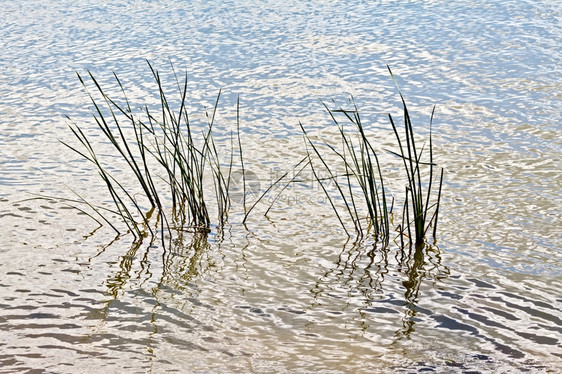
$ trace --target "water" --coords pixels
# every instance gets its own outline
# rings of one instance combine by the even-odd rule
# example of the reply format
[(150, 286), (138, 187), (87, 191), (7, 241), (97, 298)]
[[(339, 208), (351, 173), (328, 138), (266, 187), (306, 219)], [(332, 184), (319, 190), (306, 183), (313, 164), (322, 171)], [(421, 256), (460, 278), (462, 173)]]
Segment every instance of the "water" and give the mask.
[[(0, 20), (0, 234), (0, 360), (1, 372), (28, 371), (63, 372), (170, 372), (418, 372), (554, 372), (562, 367), (561, 229), (560, 124), (562, 110), (561, 33), (562, 5), (557, 1), (493, 1), (261, 2), (250, 5), (235, 0), (214, 5), (202, 2), (108, 1), (93, 5), (85, 1), (37, 2), (3, 1)], [(71, 139), (65, 116), (93, 130), (89, 103), (74, 73), (91, 70), (104, 86), (113, 87), (111, 71), (118, 73), (136, 104), (155, 99), (146, 58), (169, 76), (169, 61), (180, 71), (188, 71), (193, 118), (202, 119), (204, 108), (212, 106), (219, 89), (223, 90), (221, 113), (223, 130), (232, 124), (237, 94), (241, 95), (244, 144), (250, 166), (265, 187), (273, 176), (305, 155), (297, 124), (300, 120), (313, 132), (329, 134), (329, 121), (318, 99), (332, 100), (342, 105), (353, 94), (369, 129), (389, 145), (387, 112), (399, 116), (401, 106), (385, 65), (391, 65), (418, 124), (426, 126), (433, 104), (437, 104), (434, 134), (437, 161), (447, 170), (438, 243), (417, 254), (400, 254), (393, 245), (384, 251), (368, 240), (357, 244), (348, 240), (319, 192), (305, 188), (291, 190), (266, 220), (258, 210), (243, 229), (236, 215), (222, 236), (214, 232), (206, 239), (187, 235), (165, 252), (158, 242), (134, 248), (128, 235), (115, 240), (111, 230), (59, 202), (27, 200), (37, 194), (71, 197), (70, 187), (92, 201), (108, 201), (93, 169), (58, 142)]]

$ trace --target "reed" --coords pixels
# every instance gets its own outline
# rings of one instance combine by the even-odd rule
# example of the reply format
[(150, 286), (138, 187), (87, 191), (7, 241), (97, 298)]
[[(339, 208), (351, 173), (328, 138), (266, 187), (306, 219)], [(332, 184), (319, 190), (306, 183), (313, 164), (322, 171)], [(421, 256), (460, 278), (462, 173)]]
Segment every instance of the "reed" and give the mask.
[[(413, 223), (415, 236), (415, 244), (420, 245), (424, 242), (428, 229), (433, 225), (433, 236), (435, 240), (443, 179), (443, 169), (441, 168), (439, 180), (437, 197), (432, 201), (434, 181), (435, 165), (433, 158), (432, 127), (435, 110), (435, 105), (432, 111), (429, 127), (429, 161), (422, 161), (425, 144), (420, 147), (416, 142), (412, 121), (404, 98), (401, 92), (395, 77), (389, 67), (388, 68), (398, 90), (403, 108), (404, 136), (400, 135), (397, 125), (390, 114), (388, 116), (396, 138), (400, 153), (389, 151), (402, 159), (405, 172), (407, 176), (406, 196), (404, 208), (404, 217), (408, 223), (402, 225), (402, 230), (407, 226), (410, 243), (412, 239), (411, 227)], [(426, 181), (422, 176), (423, 167), (429, 168)]]
[[(337, 142), (328, 142), (311, 135), (303, 125), (299, 124), (303, 136), (305, 156), (280, 178), (273, 182), (251, 206), (246, 205), (246, 176), (240, 132), (240, 100), (236, 105), (236, 137), (231, 133), (230, 159), (223, 164), (215, 138), (217, 112), (221, 95), (220, 90), (212, 110), (206, 113), (206, 123), (191, 124), (187, 108), (187, 73), (181, 82), (172, 65), (178, 95), (170, 98), (165, 89), (159, 72), (147, 61), (157, 89), (159, 104), (155, 110), (146, 105), (139, 111), (133, 111), (124, 86), (114, 72), (114, 77), (122, 97), (119, 102), (108, 95), (90, 71), (86, 77), (77, 74), (92, 103), (95, 123), (118, 158), (125, 162), (126, 168), (133, 178), (112, 175), (83, 128), (73, 122), (68, 126), (81, 147), (62, 142), (66, 146), (94, 165), (115, 206), (114, 210), (89, 203), (81, 197), (68, 203), (84, 203), (106, 222), (110, 222), (103, 213), (112, 212), (121, 217), (130, 232), (139, 240), (147, 236), (154, 237), (159, 228), (164, 239), (165, 233), (175, 230), (207, 233), (214, 224), (219, 228), (226, 222), (231, 205), (229, 194), (235, 151), (239, 154), (243, 188), (243, 224), (259, 202), (277, 186), (282, 184), (279, 194), (305, 169), (309, 167), (314, 181), (321, 189), (345, 232), (360, 238), (371, 232), (384, 247), (388, 245), (391, 233), (391, 218), (394, 202), (386, 185), (379, 157), (373, 145), (373, 140), (364, 125), (355, 101), (351, 98), (351, 109), (331, 109), (322, 102), (336, 128)], [(435, 192), (436, 168), (433, 158), (432, 126), (435, 107), (432, 113), (429, 128), (428, 152), (424, 152), (426, 143), (419, 147), (408, 108), (394, 76), (389, 68), (390, 73), (398, 89), (403, 107), (404, 126), (401, 132), (392, 116), (388, 115), (398, 147), (397, 151), (387, 151), (401, 158), (407, 179), (405, 196), (399, 228), (401, 247), (405, 246), (405, 237), (410, 245), (423, 243), (430, 226), (435, 239), (443, 178), (443, 168), (440, 173), (437, 196)], [(155, 213), (159, 223), (153, 228), (148, 220)], [(210, 216), (209, 211), (217, 211), (216, 220)], [(287, 177), (291, 171), (297, 172), (292, 179)], [(130, 181), (134, 181), (136, 188), (130, 188)]]
[[(115, 177), (108, 172), (106, 165), (96, 151), (92, 143), (81, 127), (74, 123), (68, 126), (81, 145), (81, 149), (65, 142), (61, 142), (93, 164), (105, 184), (119, 215), (133, 234), (138, 238), (155, 234), (148, 223), (147, 215), (142, 208), (148, 202), (150, 215), (155, 210), (158, 214), (161, 229), (189, 230), (199, 232), (209, 232), (212, 221), (208, 207), (211, 200), (218, 210), (217, 227), (224, 223), (230, 206), (228, 190), (232, 166), (232, 155), (225, 175), (213, 134), (220, 93), (217, 96), (212, 112), (207, 114), (207, 123), (198, 130), (190, 123), (187, 108), (187, 73), (182, 84), (174, 70), (174, 74), (179, 94), (179, 102), (174, 109), (165, 91), (159, 72), (148, 62), (149, 67), (157, 86), (160, 104), (158, 111), (152, 111), (146, 104), (140, 113), (133, 112), (124, 87), (115, 73), (114, 77), (122, 93), (124, 104), (120, 104), (106, 93), (91, 72), (88, 72), (89, 83), (94, 85), (97, 98), (91, 93), (85, 78), (77, 74), (93, 105), (95, 122), (119, 158), (124, 160), (143, 196), (144, 203), (118, 180), (125, 181), (126, 176)], [(208, 184), (214, 185), (214, 196), (208, 197)], [(162, 180), (169, 194), (163, 193)]]
[[(342, 216), (347, 215), (352, 223), (357, 236), (362, 237), (370, 228), (377, 238), (382, 240), (383, 245), (387, 246), (390, 232), (390, 224), (388, 200), (378, 156), (365, 132), (357, 106), (352, 98), (352, 109), (345, 109), (341, 108), (333, 110), (323, 103), (338, 131), (341, 149), (326, 142), (314, 142), (302, 124), (300, 125), (305, 141), (312, 174), (326, 196), (340, 223), (348, 235), (350, 235)], [(340, 199), (344, 207), (341, 215), (335, 203), (336, 199)], [(327, 183), (333, 184), (336, 195), (332, 196), (328, 189)], [(362, 208), (366, 209), (367, 213), (366, 219), (361, 215)], [(318, 167), (314, 165), (313, 156), (319, 163)], [(340, 120), (352, 125), (352, 130)], [(334, 156), (338, 163), (332, 163)], [(329, 154), (324, 153), (322, 149), (327, 150)], [(361, 223), (366, 220), (366, 227)]]
[[(379, 158), (362, 122), (357, 106), (352, 98), (352, 108), (333, 110), (323, 103), (339, 133), (340, 148), (323, 141), (314, 141), (302, 124), (299, 124), (305, 140), (305, 147), (312, 174), (320, 186), (340, 223), (349, 236), (345, 216), (352, 221), (356, 236), (361, 237), (371, 229), (376, 238), (381, 240), (383, 246), (387, 246), (390, 236), (391, 215), (394, 202), (386, 187)], [(420, 245), (426, 238), (428, 230), (433, 226), (433, 238), (436, 234), (443, 178), (443, 168), (439, 174), (437, 196), (435, 196), (436, 168), (433, 158), (432, 126), (435, 107), (432, 112), (429, 127), (429, 151), (424, 154), (425, 142), (420, 148), (414, 133), (414, 128), (407, 105), (394, 76), (389, 67), (389, 71), (396, 84), (403, 106), (404, 128), (402, 136), (391, 114), (388, 115), (398, 147), (398, 152), (388, 151), (402, 159), (407, 179), (405, 199), (402, 211), (402, 223), (398, 225), (402, 249), (406, 243)], [(361, 213), (367, 210), (366, 229), (362, 224), (366, 219)], [(329, 191), (328, 183), (334, 187)], [(328, 150), (331, 154), (326, 154), (323, 150)], [(338, 207), (336, 200), (342, 201)], [(345, 123), (340, 120), (342, 114)]]

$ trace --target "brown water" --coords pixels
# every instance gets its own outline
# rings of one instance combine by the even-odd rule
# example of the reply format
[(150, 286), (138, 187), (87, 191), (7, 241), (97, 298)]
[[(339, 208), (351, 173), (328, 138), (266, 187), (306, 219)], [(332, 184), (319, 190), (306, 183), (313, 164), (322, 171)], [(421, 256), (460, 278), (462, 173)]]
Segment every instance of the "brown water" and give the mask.
[[(562, 366), (561, 223), (560, 124), (562, 109), (560, 5), (555, 1), (453, 2), (437, 1), (273, 3), (265, 1), (253, 6), (235, 1), (212, 5), (196, 2), (109, 1), (96, 6), (83, 2), (41, 2), (4, 1), (1, 9), (0, 47), (0, 372), (327, 372), (557, 372)], [(29, 199), (37, 193), (71, 198), (70, 187), (92, 202), (110, 203), (92, 167), (58, 142), (72, 139), (65, 116), (94, 131), (88, 100), (73, 72), (90, 69), (109, 90), (116, 90), (111, 74), (114, 69), (122, 78), (134, 103), (154, 102), (154, 87), (144, 58), (153, 61), (170, 83), (169, 59), (179, 71), (188, 70), (193, 120), (203, 119), (204, 107), (212, 106), (219, 88), (224, 89), (217, 134), (232, 129), (237, 94), (241, 94), (243, 143), (249, 169), (258, 176), (262, 188), (305, 154), (297, 122), (302, 121), (312, 133), (330, 137), (330, 122), (318, 98), (345, 105), (350, 94), (355, 97), (370, 135), (379, 139), (381, 148), (394, 147), (386, 114), (400, 115), (399, 99), (385, 65), (391, 65), (414, 115), (419, 135), (426, 135), (432, 104), (437, 104), (434, 132), (435, 156), (446, 175), (438, 242), (417, 252), (403, 253), (393, 243), (385, 250), (368, 238), (358, 243), (348, 239), (317, 186), (305, 183), (288, 189), (266, 218), (266, 205), (259, 205), (245, 228), (235, 210), (222, 234), (215, 229), (207, 238), (186, 234), (165, 250), (158, 241), (133, 245), (131, 236), (118, 236), (62, 202)], [(390, 182), (391, 191), (400, 199), (403, 181)], [(392, 173), (396, 160), (382, 152), (383, 162)], [(110, 150), (96, 137), (102, 154)]]

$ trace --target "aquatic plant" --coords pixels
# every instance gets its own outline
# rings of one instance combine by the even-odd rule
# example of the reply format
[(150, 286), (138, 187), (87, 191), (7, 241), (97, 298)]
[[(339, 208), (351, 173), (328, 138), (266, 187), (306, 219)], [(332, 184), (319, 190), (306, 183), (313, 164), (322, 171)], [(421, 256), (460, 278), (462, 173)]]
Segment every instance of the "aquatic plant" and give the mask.
[[(390, 218), (394, 201), (386, 188), (379, 158), (362, 123), (358, 109), (352, 97), (352, 108), (333, 110), (323, 103), (339, 132), (340, 149), (325, 141), (315, 142), (301, 123), (300, 127), (305, 139), (308, 161), (313, 175), (321, 188), (344, 230), (350, 235), (343, 218), (346, 214), (352, 222), (357, 236), (361, 237), (371, 229), (375, 237), (381, 240), (383, 246), (387, 246), (390, 238)], [(405, 199), (402, 211), (402, 222), (398, 227), (402, 249), (406, 243), (419, 245), (423, 243), (429, 228), (433, 226), (433, 236), (435, 240), (443, 176), (443, 168), (440, 173), (437, 197), (434, 196), (435, 172), (436, 165), (433, 160), (432, 124), (435, 106), (432, 111), (429, 128), (429, 160), (422, 159), (425, 145), (418, 147), (408, 107), (394, 76), (389, 68), (390, 73), (395, 82), (403, 105), (404, 135), (400, 135), (398, 128), (391, 114), (388, 115), (398, 146), (398, 152), (388, 151), (402, 159), (407, 179)], [(338, 119), (337, 115), (343, 115), (344, 119), (353, 125), (351, 130)], [(367, 225), (365, 229), (361, 222), (366, 220), (362, 215), (363, 207), (367, 212)], [(322, 148), (330, 150), (328, 155), (322, 152)], [(334, 162), (330, 154), (336, 157), (340, 162)], [(341, 201), (340, 207), (336, 206), (336, 199)], [(428, 172), (422, 172), (423, 168), (429, 168)], [(319, 164), (315, 165), (313, 155)], [(334, 187), (329, 191), (328, 184)], [(423, 176), (427, 176), (429, 180), (424, 180)]]
[[(172, 67), (180, 101), (169, 99), (158, 71), (148, 62), (156, 86), (159, 104), (157, 110), (144, 106), (139, 113), (133, 111), (124, 86), (114, 72), (114, 76), (122, 96), (121, 103), (109, 96), (90, 71), (86, 79), (77, 74), (93, 105), (93, 114), (97, 126), (133, 178), (111, 175), (107, 160), (102, 160), (83, 128), (74, 123), (68, 126), (83, 148), (79, 148), (66, 142), (62, 143), (93, 164), (104, 183), (115, 206), (115, 210), (93, 205), (82, 198), (67, 202), (84, 203), (109, 223), (105, 213), (112, 212), (119, 216), (137, 239), (155, 235), (155, 231), (160, 230), (164, 239), (164, 231), (181, 230), (208, 233), (213, 223), (209, 209), (217, 212), (216, 224), (219, 228), (226, 222), (231, 203), (229, 194), (235, 151), (239, 154), (243, 188), (243, 224), (261, 199), (276, 187), (282, 191), (306, 168), (310, 169), (314, 181), (320, 187), (345, 232), (350, 236), (349, 221), (353, 226), (355, 236), (361, 237), (371, 232), (386, 248), (390, 239), (391, 216), (395, 200), (385, 185), (381, 164), (373, 143), (365, 128), (354, 100), (350, 99), (351, 109), (331, 109), (322, 102), (336, 128), (338, 147), (333, 138), (328, 142), (313, 136), (299, 123), (303, 135), (305, 156), (288, 171), (272, 183), (249, 208), (246, 199), (246, 181), (240, 131), (240, 101), (236, 106), (236, 141), (231, 134), (230, 158), (227, 163), (221, 162), (214, 136), (216, 114), (221, 95), (220, 91), (204, 125), (191, 123), (187, 109), (187, 75), (181, 83)], [(431, 226), (435, 239), (443, 175), (441, 170), (438, 193), (435, 198), (432, 131), (433, 111), (429, 127), (429, 160), (423, 159), (425, 144), (419, 148), (406, 102), (389, 67), (399, 92), (404, 111), (404, 132), (402, 136), (392, 116), (388, 115), (398, 146), (398, 151), (388, 151), (401, 158), (407, 178), (405, 199), (402, 209), (402, 222), (398, 227), (402, 248), (408, 243), (422, 244)], [(132, 192), (130, 180), (135, 182), (141, 194)], [(153, 230), (150, 220), (155, 213), (158, 223)], [(289, 172), (299, 170), (292, 178), (288, 178)], [(96, 96), (87, 88), (93, 84)]]
[[(429, 127), (429, 162), (423, 162), (422, 157), (425, 145), (421, 147), (417, 146), (411, 118), (404, 98), (399, 88), (396, 80), (390, 68), (387, 67), (397, 87), (403, 107), (404, 137), (401, 137), (391, 114), (388, 115), (391, 124), (399, 147), (399, 153), (390, 151), (403, 160), (403, 164), (407, 177), (406, 196), (403, 217), (408, 222), (401, 225), (403, 231), (407, 226), (408, 236), (412, 240), (411, 226), (413, 222), (415, 234), (415, 242), (417, 246), (423, 243), (428, 229), (433, 225), (433, 237), (436, 237), (437, 224), (443, 179), (443, 167), (440, 173), (438, 195), (433, 203), (431, 199), (434, 181), (434, 169), (436, 165), (433, 161), (432, 128), (435, 105), (432, 111)], [(428, 181), (422, 183), (422, 167), (429, 167)]]
[[(209, 183), (214, 186), (214, 200), (218, 213), (217, 226), (223, 224), (230, 204), (228, 191), (233, 161), (232, 153), (226, 168), (221, 164), (213, 135), (213, 128), (220, 95), (219, 91), (212, 113), (207, 115), (206, 128), (197, 139), (187, 111), (187, 73), (182, 86), (174, 70), (180, 98), (178, 108), (172, 108), (165, 91), (158, 71), (148, 62), (157, 86), (160, 104), (158, 114), (154, 114), (146, 104), (140, 114), (133, 112), (123, 85), (115, 73), (115, 79), (122, 93), (125, 104), (121, 104), (107, 95), (91, 72), (87, 74), (101, 100), (93, 97), (83, 76), (77, 74), (93, 105), (96, 124), (118, 155), (127, 165), (150, 207), (148, 213), (143, 212), (143, 204), (120, 181), (126, 180), (125, 176), (114, 177), (102, 161), (82, 128), (74, 123), (68, 126), (83, 146), (83, 150), (62, 141), (62, 143), (95, 165), (98, 172), (104, 182), (116, 208), (116, 212), (123, 220), (131, 232), (138, 238), (154, 234), (147, 219), (155, 212), (159, 218), (160, 228), (206, 232), (210, 231), (211, 221), (208, 208), (209, 200), (207, 195)], [(162, 197), (161, 181), (165, 182), (170, 194)], [(168, 210), (167, 203), (172, 206)]]
[[(300, 124), (307, 146), (307, 153), (312, 172), (316, 180), (321, 187), (345, 231), (349, 234), (331, 195), (325, 185), (327, 181), (333, 183), (349, 217), (353, 223), (356, 234), (362, 237), (365, 231), (360, 221), (364, 220), (358, 210), (359, 201), (364, 204), (368, 213), (367, 226), (372, 228), (376, 237), (381, 238), (386, 245), (388, 241), (390, 229), (389, 215), (391, 210), (388, 206), (388, 201), (384, 185), (384, 181), (378, 157), (372, 145), (365, 132), (356, 103), (352, 100), (353, 109), (348, 110), (341, 108), (334, 110), (329, 109), (327, 105), (323, 103), (336, 126), (340, 136), (341, 150), (324, 141), (319, 145), (313, 141), (302, 124)], [(343, 162), (343, 174), (339, 175), (335, 172), (339, 165), (329, 165), (329, 158), (321, 152), (320, 146), (328, 148), (330, 152)], [(321, 178), (312, 160), (312, 154), (316, 156), (328, 178)], [(356, 132), (348, 130), (337, 118), (337, 114), (343, 114), (344, 118), (352, 124)], [(354, 181), (359, 188), (360, 194), (356, 195)], [(312, 149), (311, 153), (308, 149), (308, 145)]]

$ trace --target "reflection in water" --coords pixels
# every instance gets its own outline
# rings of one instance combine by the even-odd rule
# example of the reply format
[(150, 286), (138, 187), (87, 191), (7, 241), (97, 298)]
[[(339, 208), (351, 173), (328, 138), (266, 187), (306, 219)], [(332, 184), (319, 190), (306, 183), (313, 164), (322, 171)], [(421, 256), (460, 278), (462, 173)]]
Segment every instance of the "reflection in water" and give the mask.
[[(155, 245), (156, 238), (153, 236), (148, 246), (141, 241), (133, 243), (128, 252), (120, 258), (117, 274), (109, 275), (105, 283), (109, 295), (116, 301), (128, 282), (134, 277), (139, 281), (140, 288), (146, 283), (156, 282), (153, 287), (154, 297), (158, 294), (157, 289), (169, 289), (184, 295), (188, 294), (193, 297), (197, 295), (190, 295), (197, 289), (191, 284), (194, 279), (201, 276), (210, 269), (216, 267), (215, 261), (208, 253), (211, 247), (207, 233), (189, 233), (179, 232), (174, 235), (173, 245), (162, 250)], [(151, 262), (149, 258), (158, 255), (161, 259), (161, 265), (157, 267), (162, 272), (157, 280), (152, 279), (154, 274), (150, 272)], [(138, 260), (138, 270), (133, 270), (134, 260)]]
[[(417, 314), (423, 311), (417, 306), (420, 295), (420, 287), (424, 279), (431, 279), (436, 282), (446, 278), (450, 273), (448, 268), (441, 264), (441, 260), (439, 248), (435, 245), (431, 245), (424, 243), (420, 245), (415, 245), (412, 256), (412, 245), (408, 249), (407, 255), (403, 246), (400, 252), (400, 258), (398, 270), (406, 275), (407, 279), (401, 282), (406, 290), (404, 294), (405, 304), (404, 316), (402, 320), (403, 328), (397, 331), (395, 335), (398, 340), (403, 338), (410, 339), (413, 332)], [(426, 314), (431, 312), (423, 310)]]
[[(415, 327), (416, 320), (419, 320), (419, 313), (423, 313), (426, 317), (433, 315), (431, 311), (418, 306), (421, 296), (420, 289), (424, 280), (434, 284), (442, 281), (449, 276), (450, 270), (441, 263), (441, 255), (438, 246), (434, 244), (424, 244), (397, 249), (391, 249), (387, 246), (377, 247), (377, 243), (366, 244), (362, 242), (354, 242), (349, 247), (345, 245), (340, 253), (334, 266), (324, 273), (311, 291), (317, 304), (325, 293), (333, 295), (339, 290), (346, 290), (346, 297), (353, 297), (356, 292), (360, 291), (363, 297), (363, 306), (356, 309), (362, 318), (366, 318), (364, 313), (379, 313), (383, 315), (393, 315), (397, 313), (404, 313), (401, 321), (402, 327), (394, 333), (395, 340), (410, 339)], [(403, 301), (399, 301), (393, 296), (398, 288), (405, 288)], [(395, 256), (389, 256), (391, 251), (396, 251)], [(370, 327), (365, 321), (364, 330)]]
[[(89, 357), (97, 349), (107, 361), (121, 363), (125, 354), (133, 354), (140, 367), (166, 367), (168, 358), (189, 368), (195, 367), (185, 356), (201, 358), (200, 370), (211, 366), (210, 355), (227, 358), (241, 367), (282, 357), (288, 365), (299, 357), (310, 359), (308, 368), (319, 367), (320, 351), (328, 357), (346, 349), (362, 352), (359, 357), (366, 359), (382, 347), (394, 354), (404, 353), (404, 357), (418, 357), (411, 345), (427, 343), (439, 347), (442, 338), (444, 352), (451, 346), (446, 361), (464, 369), (497, 367), (497, 354), (524, 361), (528, 356), (521, 346), (530, 342), (549, 347), (560, 345), (557, 337), (544, 335), (547, 328), (560, 322), (555, 307), (534, 298), (520, 296), (517, 290), (499, 286), (484, 278), (450, 276), (448, 267), (443, 264), (441, 249), (435, 245), (406, 248), (381, 248), (374, 242), (346, 242), (331, 260), (325, 246), (300, 244), (312, 252), (309, 256), (295, 256), (290, 246), (280, 247), (268, 242), (259, 233), (236, 236), (230, 231), (222, 235), (184, 233), (164, 249), (150, 242), (132, 244), (124, 251), (120, 239), (105, 245), (95, 258), (72, 270), (72, 261), (59, 262), (62, 268), (81, 279), (106, 272), (105, 280), (93, 277), (87, 286), (48, 286), (35, 292), (23, 292), (19, 286), (25, 270), (11, 271), (1, 286), (18, 294), (0, 320), (10, 331), (21, 331), (23, 345), (32, 346), (27, 339), (45, 339), (39, 345), (50, 344), (58, 349), (76, 349), (77, 354)], [(45, 307), (30, 309), (28, 304), (39, 303), (63, 291), (68, 303), (50, 302)], [(458, 341), (475, 346), (468, 357), (461, 357)], [(311, 259), (323, 258), (326, 270), (312, 266)], [(72, 311), (73, 324), (66, 323), (61, 317)], [(388, 358), (396, 364), (403, 360), (389, 353)], [(33, 325), (39, 317), (46, 323)], [(48, 327), (52, 331), (44, 334), (40, 330)], [(263, 356), (262, 346), (267, 348), (267, 357)], [(321, 367), (328, 368), (333, 357)]]
[[(210, 255), (211, 246), (208, 240), (208, 234), (204, 233), (189, 234), (186, 238), (185, 233), (179, 233), (172, 247), (163, 254), (163, 275), (159, 284), (168, 286), (185, 293), (194, 278), (201, 276), (212, 268), (216, 268), (215, 254)], [(220, 248), (220, 242), (216, 245)]]

